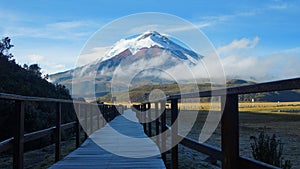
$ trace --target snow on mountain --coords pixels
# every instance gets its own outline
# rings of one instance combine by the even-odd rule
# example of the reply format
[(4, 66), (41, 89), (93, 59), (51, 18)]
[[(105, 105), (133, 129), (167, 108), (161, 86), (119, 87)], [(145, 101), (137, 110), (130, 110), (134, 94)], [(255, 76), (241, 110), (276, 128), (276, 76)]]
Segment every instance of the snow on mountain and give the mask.
[(110, 59), (123, 52), (127, 50), (131, 51), (131, 55), (134, 55), (142, 49), (156, 47), (171, 51), (171, 53), (175, 55), (181, 59), (188, 60), (189, 60), (194, 63), (196, 63), (196, 61), (203, 57), (199, 55), (194, 52), (179, 45), (175, 43), (165, 36), (162, 35), (155, 31), (148, 31), (136, 37), (127, 39), (122, 39), (119, 41), (114, 45), (112, 47), (105, 55), (101, 61), (104, 61)]

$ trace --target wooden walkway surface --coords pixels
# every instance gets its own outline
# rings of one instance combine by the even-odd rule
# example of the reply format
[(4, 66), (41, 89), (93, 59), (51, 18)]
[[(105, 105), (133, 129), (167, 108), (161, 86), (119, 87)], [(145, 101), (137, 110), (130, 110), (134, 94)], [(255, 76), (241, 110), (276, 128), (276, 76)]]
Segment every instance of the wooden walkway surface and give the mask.
[(50, 169), (74, 169), (78, 168), (83, 169), (88, 168), (86, 169), (94, 168), (92, 169), (111, 168), (166, 168), (160, 155), (160, 152), (156, 144), (144, 134), (142, 125), (138, 123), (135, 114), (132, 110), (129, 109), (124, 112), (124, 114), (117, 117), (104, 127), (94, 133), (77, 149), (71, 153), (62, 160), (54, 164)]

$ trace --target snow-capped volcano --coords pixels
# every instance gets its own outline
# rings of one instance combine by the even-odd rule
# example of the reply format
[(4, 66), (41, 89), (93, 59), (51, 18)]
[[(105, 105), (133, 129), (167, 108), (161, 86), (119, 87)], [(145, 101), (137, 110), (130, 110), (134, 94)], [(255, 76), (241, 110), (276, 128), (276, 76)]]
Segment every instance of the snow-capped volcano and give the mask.
[[(160, 76), (161, 72), (167, 72), (169, 75), (173, 73), (182, 74), (186, 72), (181, 70), (184, 67), (196, 66), (203, 57), (190, 49), (181, 45), (177, 41), (170, 38), (155, 31), (149, 31), (138, 35), (136, 35), (129, 38), (122, 39), (115, 43), (106, 53), (95, 58), (96, 61), (86, 65), (67, 71), (51, 75), (50, 78), (53, 83), (61, 83), (69, 88), (76, 86), (77, 90), (77, 93), (71, 93), (76, 96), (89, 95), (96, 91), (96, 95), (99, 96), (106, 94), (110, 91), (111, 83), (115, 76), (117, 74), (125, 79), (134, 78), (127, 76), (138, 73), (139, 78), (138, 82), (153, 81), (156, 83), (170, 82), (170, 78), (165, 78), (168, 75)], [(123, 85), (129, 85), (122, 78), (114, 81), (117, 83)], [(96, 89), (93, 91), (85, 91), (89, 89)], [(120, 89), (123, 89), (121, 85)]]
[(107, 52), (102, 60), (103, 61), (110, 59), (119, 54), (127, 50), (129, 50), (131, 54), (132, 55), (136, 55), (135, 54), (143, 49), (148, 48), (152, 48), (154, 47), (163, 49), (171, 51), (171, 53), (182, 59), (189, 60), (194, 63), (198, 61), (198, 60), (202, 58), (202, 56), (200, 56), (194, 52), (183, 47), (170, 40), (170, 39), (163, 35), (162, 35), (155, 31), (148, 31), (134, 38), (122, 39), (113, 45), (109, 51)]

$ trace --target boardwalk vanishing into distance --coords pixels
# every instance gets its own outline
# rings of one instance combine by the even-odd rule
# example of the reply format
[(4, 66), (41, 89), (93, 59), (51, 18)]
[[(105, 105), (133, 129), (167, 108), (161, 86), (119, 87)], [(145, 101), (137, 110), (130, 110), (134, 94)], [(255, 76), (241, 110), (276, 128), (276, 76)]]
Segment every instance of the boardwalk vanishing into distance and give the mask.
[[(0, 93), (0, 99), (3, 100), (13, 101), (15, 122), (14, 126), (13, 137), (0, 142), (0, 153), (5, 151), (12, 150), (13, 158), (13, 169), (20, 169), (27, 168), (24, 165), (24, 144), (53, 134), (55, 147), (55, 164), (49, 168), (138, 168), (165, 168), (167, 154), (169, 158), (169, 164), (168, 168), (177, 169), (179, 164), (178, 157), (179, 152), (178, 145), (179, 144), (212, 157), (221, 162), (221, 169), (279, 169), (278, 167), (240, 155), (239, 138), (239, 95), (266, 92), (272, 92), (290, 90), (300, 90), (300, 78), (294, 79), (290, 79), (236, 87), (188, 93), (175, 94), (167, 96), (166, 100), (156, 100), (151, 102), (147, 102), (132, 106), (132, 109), (128, 109), (123, 112), (125, 106), (90, 103), (79, 101), (24, 96)], [(199, 97), (204, 97), (221, 96), (220, 100), (223, 114), (221, 120), (221, 146), (220, 148), (180, 135), (178, 131), (178, 123), (176, 120), (179, 114), (179, 101), (183, 98), (192, 98)], [(56, 105), (55, 120), (55, 126), (30, 133), (24, 133), (25, 107), (29, 102), (41, 102)], [(63, 131), (68, 129), (74, 129), (76, 136), (76, 150), (61, 160), (61, 136)], [(62, 124), (61, 117), (65, 112), (62, 107), (67, 105), (74, 106), (75, 110), (80, 112), (75, 121)], [(80, 132), (83, 127), (90, 136), (80, 146)], [(156, 136), (161, 134), (154, 142), (147, 136)], [(173, 146), (169, 149), (165, 149), (170, 140)], [(171, 107), (166, 111), (166, 102), (171, 103)], [(163, 134), (165, 131), (169, 131), (169, 135)], [(167, 113), (170, 119), (165, 118)], [(178, 144), (174, 141), (179, 140)], [(118, 109), (121, 109), (120, 115)], [(101, 110), (95, 112), (92, 110)], [(172, 124), (170, 127), (166, 124)], [(159, 150), (167, 150), (168, 152)], [(154, 113), (156, 118), (153, 118)]]
[[(135, 116), (135, 112), (128, 108), (122, 115), (116, 117), (115, 119), (108, 123), (102, 128), (96, 131), (77, 149), (60, 161), (54, 164), (50, 169), (77, 169), (88, 168), (86, 169), (95, 168), (107, 168), (105, 169), (114, 168), (166, 168), (160, 154), (160, 150), (154, 142), (144, 134), (144, 129)], [(156, 154), (155, 156), (145, 157), (143, 156), (149, 156), (149, 154)], [(131, 137), (137, 139), (127, 139), (124, 137)], [(107, 151), (111, 149), (114, 153)], [(122, 133), (124, 134), (116, 134), (116, 132)]]

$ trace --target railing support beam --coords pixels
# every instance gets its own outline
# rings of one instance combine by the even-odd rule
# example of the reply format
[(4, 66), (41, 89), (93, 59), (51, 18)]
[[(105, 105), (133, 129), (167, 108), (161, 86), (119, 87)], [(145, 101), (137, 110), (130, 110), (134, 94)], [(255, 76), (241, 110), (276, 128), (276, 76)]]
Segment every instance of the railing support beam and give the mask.
[(234, 95), (221, 96), (222, 109), (223, 113), (221, 124), (222, 142), (221, 148), (222, 147), (223, 160), (222, 163), (222, 169), (238, 169), (239, 167), (239, 128), (238, 107), (238, 95)]
[(147, 106), (148, 110), (148, 114), (147, 112), (148, 116), (148, 121), (147, 119), (148, 125), (148, 136), (151, 137), (152, 137), (152, 125), (151, 110), (151, 103), (148, 103), (148, 108)]
[(166, 124), (166, 102), (163, 101), (159, 103), (161, 103), (161, 109), (162, 113), (161, 118), (161, 150), (162, 154), (161, 155), (164, 162), (166, 163), (166, 141), (167, 137), (166, 132), (167, 129)]
[(171, 141), (173, 148), (172, 146), (171, 153), (171, 162), (172, 160), (171, 167), (173, 169), (177, 169), (178, 167), (178, 123), (177, 119), (178, 115), (178, 99), (172, 99), (171, 102), (171, 125), (172, 123), (171, 131), (172, 137)]
[(55, 145), (55, 162), (58, 162), (60, 160), (61, 156), (61, 143), (60, 145), (61, 141), (61, 104), (63, 103), (58, 102), (56, 106), (57, 106), (56, 109), (57, 107), (56, 114), (56, 131), (55, 136), (56, 134), (55, 140), (56, 138)]
[(14, 147), (13, 164), (13, 168), (16, 169), (23, 169), (24, 167), (24, 118), (25, 114), (24, 109), (25, 109), (25, 105), (24, 101), (15, 100), (15, 117), (16, 123), (14, 137)]

